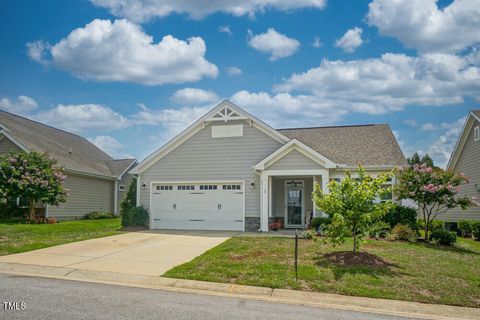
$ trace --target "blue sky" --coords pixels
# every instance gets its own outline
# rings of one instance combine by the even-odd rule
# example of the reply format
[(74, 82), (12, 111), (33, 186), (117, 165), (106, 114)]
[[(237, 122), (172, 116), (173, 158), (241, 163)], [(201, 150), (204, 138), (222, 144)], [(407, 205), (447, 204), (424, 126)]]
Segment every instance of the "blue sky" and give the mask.
[(115, 157), (136, 157), (141, 160), (224, 98), (231, 100), (276, 128), (290, 127), (380, 123), (390, 123), (407, 157), (416, 151), (430, 153), (440, 166), (446, 162), (469, 110), (480, 107), (480, 0), (448, 1), (420, 0), (397, 1), (385, 0), (352, 1), (332, 0), (269, 0), (195, 1), (177, 0), (7, 1), (0, 2), (0, 108), (52, 125), (81, 134)]

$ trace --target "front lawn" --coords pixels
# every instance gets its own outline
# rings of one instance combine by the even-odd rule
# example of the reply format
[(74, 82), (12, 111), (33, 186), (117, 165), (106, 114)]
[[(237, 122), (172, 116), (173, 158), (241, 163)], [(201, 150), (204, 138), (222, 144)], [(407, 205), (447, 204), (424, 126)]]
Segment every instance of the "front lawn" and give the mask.
[(193, 260), (168, 271), (162, 276), (169, 277), (220, 282), (333, 293), (348, 295), (416, 301), (421, 302), (476, 307), (480, 307), (480, 242), (460, 238), (456, 248), (435, 247), (421, 243), (379, 241), (371, 240), (361, 247), (361, 251), (370, 253), (385, 261), (388, 265), (371, 267), (361, 266), (339, 266), (332, 263), (325, 255), (334, 252), (351, 250), (352, 242), (334, 248), (330, 245), (325, 245), (308, 240), (299, 240), (299, 263), (298, 274), (299, 280), (295, 282), (293, 255), (293, 239), (260, 237), (234, 237)]
[(113, 235), (120, 233), (120, 219), (86, 220), (67, 221), (54, 224), (41, 224), (33, 225), (29, 224), (7, 223), (0, 223), (0, 256), (9, 254), (22, 252), (83, 240)]

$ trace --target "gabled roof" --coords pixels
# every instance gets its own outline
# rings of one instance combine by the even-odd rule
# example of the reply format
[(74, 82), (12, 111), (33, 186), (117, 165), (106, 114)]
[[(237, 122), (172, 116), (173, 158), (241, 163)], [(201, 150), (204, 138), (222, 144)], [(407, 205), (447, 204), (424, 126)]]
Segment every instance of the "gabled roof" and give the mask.
[(296, 139), (292, 139), (286, 144), (281, 147), (253, 167), (257, 170), (263, 170), (267, 167), (271, 165), (281, 159), (292, 151), (295, 150), (326, 168), (334, 168), (337, 166), (334, 162), (330, 160)]
[(471, 110), (466, 120), (453, 151), (449, 160), (447, 164), (446, 168), (452, 170), (454, 169), (463, 148), (465, 144), (467, 138), (474, 123), (474, 119), (480, 122), (480, 110)]
[(361, 164), (365, 166), (402, 166), (407, 164), (405, 157), (389, 125), (384, 124), (368, 125), (340, 126), (324, 127), (302, 128), (278, 129), (279, 132), (292, 139), (297, 139), (332, 161), (341, 165), (354, 166)]
[(46, 152), (58, 161), (58, 164), (63, 166), (68, 170), (80, 173), (110, 177), (117, 177), (130, 167), (135, 159), (122, 160), (117, 161), (91, 143), (86, 139), (80, 136), (19, 116), (0, 110), (0, 132), (16, 144), (23, 147), (29, 151)]
[(167, 143), (162, 147), (150, 155), (138, 164), (130, 173), (137, 174), (149, 168), (151, 165), (165, 156), (192, 136), (204, 127), (206, 123), (217, 121), (240, 120), (248, 121), (253, 126), (281, 143), (287, 143), (290, 139), (279, 132), (262, 121), (258, 119), (246, 111), (227, 100), (224, 100), (206, 114)]

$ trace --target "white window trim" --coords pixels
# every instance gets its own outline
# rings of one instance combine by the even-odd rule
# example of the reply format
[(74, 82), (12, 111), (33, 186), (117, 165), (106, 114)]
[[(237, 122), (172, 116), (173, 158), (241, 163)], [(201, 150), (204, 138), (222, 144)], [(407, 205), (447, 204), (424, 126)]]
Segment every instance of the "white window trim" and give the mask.
[(474, 127), (474, 142), (476, 142), (480, 140), (480, 126), (476, 125), (478, 126)]
[(118, 190), (121, 191), (125, 191), (126, 190), (125, 185), (118, 185)]

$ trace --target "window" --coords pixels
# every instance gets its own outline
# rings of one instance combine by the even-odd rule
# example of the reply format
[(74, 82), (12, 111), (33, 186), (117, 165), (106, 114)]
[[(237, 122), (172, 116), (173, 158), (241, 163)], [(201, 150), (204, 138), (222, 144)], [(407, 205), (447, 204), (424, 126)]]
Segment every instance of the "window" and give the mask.
[(125, 191), (125, 185), (119, 185), (118, 187), (119, 191)]
[(161, 185), (157, 185), (156, 188), (157, 191), (162, 191), (173, 190), (173, 186), (169, 185), (171, 186)]
[(391, 190), (392, 186), (391, 184), (385, 184), (381, 186), (383, 187), (381, 188), (386, 189), (390, 188), (391, 189), (387, 192), (380, 195), (380, 202), (385, 202), (393, 199), (392, 188)]
[(182, 191), (184, 190), (191, 191), (195, 190), (195, 186), (191, 185), (179, 185), (178, 187), (177, 185), (177, 190), (182, 190)]
[(217, 187), (219, 186), (215, 185), (200, 185), (200, 190), (217, 190)]
[(229, 184), (227, 185), (223, 185), (222, 188), (224, 190), (241, 190), (241, 185), (235, 185)]
[(474, 141), (476, 142), (480, 140), (480, 126), (476, 126), (474, 129)]

